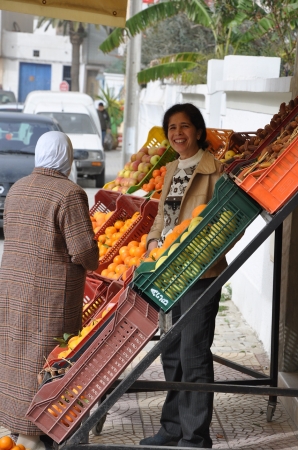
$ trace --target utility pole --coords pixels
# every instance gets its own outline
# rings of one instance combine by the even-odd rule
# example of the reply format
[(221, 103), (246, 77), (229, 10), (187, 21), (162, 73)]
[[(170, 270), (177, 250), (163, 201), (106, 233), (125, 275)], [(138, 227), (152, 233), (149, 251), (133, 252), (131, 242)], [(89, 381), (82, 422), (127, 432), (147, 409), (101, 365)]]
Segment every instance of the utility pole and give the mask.
[[(137, 151), (138, 112), (139, 108), (139, 96), (140, 88), (137, 81), (137, 74), (140, 70), (141, 56), (141, 35), (140, 33), (134, 37), (129, 39), (127, 43), (127, 57), (126, 64), (125, 87), (124, 123), (123, 144), (122, 158), (123, 162), (123, 166), (129, 160), (131, 155)], [(142, 10), (142, 0), (128, 0), (128, 18), (130, 18)]]

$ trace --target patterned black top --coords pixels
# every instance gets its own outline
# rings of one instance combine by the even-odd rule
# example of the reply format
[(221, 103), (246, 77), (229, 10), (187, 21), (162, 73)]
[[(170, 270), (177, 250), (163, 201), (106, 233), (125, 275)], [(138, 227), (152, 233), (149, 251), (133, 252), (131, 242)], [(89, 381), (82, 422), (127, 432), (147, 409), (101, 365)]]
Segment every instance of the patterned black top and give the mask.
[(180, 211), (180, 205), (187, 185), (203, 154), (203, 150), (199, 150), (193, 157), (182, 160), (179, 159), (179, 163), (173, 177), (169, 192), (164, 204), (164, 226), (158, 244), (159, 247), (161, 247), (167, 235), (172, 232), (174, 228), (178, 223)]

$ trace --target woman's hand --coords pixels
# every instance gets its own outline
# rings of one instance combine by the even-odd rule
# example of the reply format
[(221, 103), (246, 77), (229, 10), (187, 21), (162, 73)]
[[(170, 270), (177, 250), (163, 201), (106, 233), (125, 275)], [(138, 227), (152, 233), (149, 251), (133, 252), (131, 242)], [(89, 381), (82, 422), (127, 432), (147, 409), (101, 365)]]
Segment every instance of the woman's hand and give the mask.
[(153, 250), (155, 247), (156, 249), (158, 245), (158, 241), (156, 240), (152, 240), (149, 244), (147, 250), (148, 255), (152, 249)]

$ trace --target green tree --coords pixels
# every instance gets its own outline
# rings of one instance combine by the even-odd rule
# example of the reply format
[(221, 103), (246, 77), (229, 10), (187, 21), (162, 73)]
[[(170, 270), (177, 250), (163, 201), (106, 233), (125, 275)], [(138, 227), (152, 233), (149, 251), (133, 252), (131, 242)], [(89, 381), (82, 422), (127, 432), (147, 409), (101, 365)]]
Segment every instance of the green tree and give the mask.
[(86, 23), (57, 19), (42, 17), (38, 20), (37, 27), (41, 27), (45, 22), (46, 24), (45, 31), (51, 26), (54, 28), (61, 28), (64, 35), (69, 35), (71, 46), (72, 44), (71, 74), (71, 91), (79, 91), (79, 80), (80, 58), (80, 48), (82, 44), (84, 39), (87, 35), (86, 31), (87, 25)]
[(118, 100), (116, 96), (112, 95), (110, 90), (108, 87), (105, 89), (101, 89), (101, 93), (97, 98), (103, 101), (109, 114), (111, 122), (111, 132), (115, 142), (117, 139), (117, 131), (118, 127), (123, 121), (123, 114), (124, 108), (123, 101)]
[[(182, 81), (192, 81), (191, 73), (199, 70), (202, 66), (206, 65), (206, 61), (212, 57), (223, 59), (227, 54), (245, 54), (249, 45), (263, 37), (273, 30), (277, 17), (270, 4), (274, 4), (275, 0), (264, 0), (259, 4), (254, 0), (214, 0), (209, 7), (204, 0), (171, 0), (156, 4), (142, 11), (127, 21), (124, 29), (117, 28), (111, 34), (101, 45), (100, 49), (104, 52), (108, 52), (117, 47), (127, 39), (165, 20), (183, 12), (194, 24), (211, 31), (214, 45), (213, 52), (183, 52), (170, 55), (159, 59), (159, 64), (139, 72), (138, 79), (140, 83), (144, 83), (161, 78), (172, 77), (177, 78), (182, 76)], [(296, 10), (298, 2), (293, 0), (287, 0), (283, 2), (278, 0), (277, 3), (281, 3), (280, 10), (284, 10), (284, 14), (287, 19), (284, 24), (288, 23), (291, 16)], [(280, 45), (286, 45), (283, 41)], [(252, 52), (253, 46), (249, 51)]]

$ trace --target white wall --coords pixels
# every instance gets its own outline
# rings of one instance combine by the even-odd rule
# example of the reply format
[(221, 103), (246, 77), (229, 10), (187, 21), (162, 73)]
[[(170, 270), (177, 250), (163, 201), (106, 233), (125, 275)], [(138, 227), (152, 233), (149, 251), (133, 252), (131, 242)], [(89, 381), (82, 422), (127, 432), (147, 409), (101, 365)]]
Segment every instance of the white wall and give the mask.
[[(274, 236), (273, 234), (257, 250), (238, 270), (231, 279), (232, 293), (232, 299), (239, 309), (248, 323), (257, 333), (259, 338), (262, 342), (266, 351), (270, 352), (271, 328), (272, 287), (273, 279), (273, 267), (272, 248)], [(261, 230), (265, 224), (264, 220), (259, 216), (255, 220), (246, 230), (244, 235), (241, 239), (227, 255), (227, 260), (229, 264), (249, 243)]]
[[(289, 101), (291, 97), (290, 86), (291, 77), (279, 78), (280, 68), (280, 58), (274, 58), (240, 56), (227, 56), (223, 61), (215, 60), (209, 61), (208, 66), (207, 85), (185, 87), (167, 84), (163, 85), (159, 82), (148, 83), (147, 88), (141, 91), (139, 115), (139, 149), (146, 140), (148, 132), (153, 125), (161, 125), (163, 114), (167, 108), (178, 102), (191, 102), (200, 108), (206, 123), (207, 127), (232, 129), (236, 131), (254, 131), (265, 126), (278, 111), (280, 103)], [(237, 272), (232, 278), (233, 300), (242, 313), (245, 319), (253, 328), (263, 343), (266, 351), (270, 353), (271, 324), (272, 284), (273, 278), (272, 237), (265, 242)], [(246, 246), (265, 224), (260, 216), (248, 228), (243, 237), (227, 255), (228, 263)]]
[[(3, 89), (12, 90), (18, 97), (19, 77), (19, 68), (21, 62), (45, 64), (51, 64), (52, 68), (51, 90), (59, 90), (59, 86), (62, 80), (63, 70), (63, 65), (71, 65), (71, 46), (68, 36), (60, 36), (44, 34), (38, 35), (27, 33), (21, 33), (9, 32), (4, 30), (2, 34), (2, 47), (3, 69)], [(39, 50), (40, 57), (33, 57), (33, 50)]]

